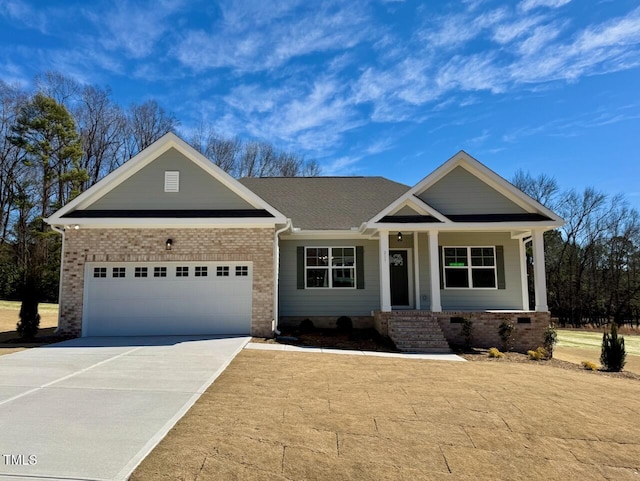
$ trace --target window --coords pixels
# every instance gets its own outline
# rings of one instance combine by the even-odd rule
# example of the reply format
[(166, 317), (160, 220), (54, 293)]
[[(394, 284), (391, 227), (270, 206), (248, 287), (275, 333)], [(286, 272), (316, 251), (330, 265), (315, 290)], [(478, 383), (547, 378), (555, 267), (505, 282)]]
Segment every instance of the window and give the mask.
[(93, 277), (96, 278), (106, 278), (107, 276), (107, 268), (105, 267), (95, 267), (93, 273)]
[(208, 267), (206, 266), (196, 266), (195, 269), (195, 277), (207, 277), (208, 275)]
[(188, 277), (189, 273), (189, 267), (185, 266), (179, 266), (177, 267), (176, 268), (176, 277)]
[(175, 192), (175, 193), (179, 192), (179, 171), (165, 171), (164, 184), (164, 192)]
[(445, 288), (486, 288), (488, 289), (497, 287), (496, 257), (494, 247), (443, 247), (443, 268), (444, 284)]
[(139, 278), (144, 278), (148, 277), (148, 268), (146, 267), (135, 267), (134, 272), (134, 277)]
[(167, 268), (165, 267), (154, 267), (154, 277), (167, 277)]
[(218, 266), (216, 269), (216, 275), (219, 277), (228, 277), (229, 275), (229, 267), (227, 266)]
[(238, 276), (248, 276), (248, 266), (236, 266), (235, 269), (235, 275)]
[(115, 278), (124, 278), (125, 276), (126, 269), (123, 267), (116, 267), (112, 268), (112, 277)]
[(355, 288), (355, 247), (307, 247), (305, 250), (305, 279), (307, 288)]

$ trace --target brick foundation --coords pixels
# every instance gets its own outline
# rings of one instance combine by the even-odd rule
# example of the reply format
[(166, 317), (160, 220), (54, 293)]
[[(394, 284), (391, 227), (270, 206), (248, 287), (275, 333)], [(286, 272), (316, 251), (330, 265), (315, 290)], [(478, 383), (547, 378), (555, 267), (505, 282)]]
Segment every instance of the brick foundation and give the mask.
[[(290, 327), (297, 327), (305, 319), (311, 320), (316, 328), (328, 329), (331, 328), (336, 328), (337, 316), (284, 316), (279, 318), (279, 327), (283, 328)], [(353, 328), (358, 329), (365, 329), (374, 327), (373, 317), (369, 316), (347, 316), (351, 319)]]
[[(226, 228), (222, 229), (83, 229), (66, 231), (61, 278), (60, 319), (58, 334), (76, 336), (81, 336), (85, 262), (158, 262), (181, 261), (251, 261), (253, 265), (253, 290), (251, 335), (265, 337), (272, 337), (274, 283), (273, 254), (274, 228)], [(165, 249), (165, 241), (169, 238), (173, 239), (173, 248), (170, 252)]]
[[(515, 326), (513, 350), (521, 352), (536, 348), (542, 345), (545, 331), (550, 322), (550, 312), (524, 312), (496, 311), (492, 312), (484, 311), (475, 312), (463, 311), (432, 312), (428, 311), (399, 311), (385, 312), (375, 311), (374, 316), (374, 327), (383, 335), (388, 336), (388, 330), (389, 320), (397, 316), (405, 317), (409, 316), (436, 319), (449, 344), (460, 345), (464, 344), (464, 339), (461, 334), (462, 324), (456, 322), (452, 323), (450, 318), (459, 318), (470, 319), (473, 323), (473, 346), (485, 348), (494, 347), (501, 348), (501, 341), (498, 332), (499, 325), (505, 320), (513, 322)], [(517, 318), (528, 318), (531, 323), (519, 323)]]

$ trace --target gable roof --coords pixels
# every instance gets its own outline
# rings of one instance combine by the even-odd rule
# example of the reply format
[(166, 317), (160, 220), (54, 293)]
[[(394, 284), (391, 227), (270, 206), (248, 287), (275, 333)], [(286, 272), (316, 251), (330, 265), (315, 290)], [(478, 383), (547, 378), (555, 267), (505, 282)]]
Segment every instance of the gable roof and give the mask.
[(356, 228), (400, 196), (409, 190), (409, 186), (380, 177), (267, 177), (263, 178), (243, 178), (239, 181), (292, 220), (293, 227), (311, 230), (342, 230)]
[[(119, 210), (102, 210), (103, 215), (92, 215), (87, 208), (93, 204), (171, 149), (176, 150), (217, 181), (255, 209), (257, 218), (269, 217), (272, 222), (283, 223), (287, 220), (278, 210), (240, 183), (186, 143), (175, 134), (170, 132), (165, 135), (95, 184), (45, 220), (50, 224), (57, 225), (68, 223), (68, 218), (80, 219), (84, 218), (92, 220), (86, 223), (97, 224), (101, 219), (110, 218), (131, 218), (136, 217), (136, 212), (140, 213), (139, 218), (159, 218), (159, 214), (149, 215), (148, 211), (144, 210), (136, 211), (134, 205), (130, 211)], [(173, 209), (164, 209), (163, 219), (186, 218), (188, 211), (173, 212)], [(189, 218), (205, 218), (228, 219), (233, 216), (219, 214), (213, 215), (195, 215)], [(240, 217), (248, 219), (252, 217), (246, 214)]]
[[(404, 205), (420, 205), (428, 207), (427, 215), (442, 221), (445, 225), (460, 224), (490, 224), (511, 223), (554, 227), (562, 225), (564, 221), (556, 214), (514, 186), (506, 180), (469, 155), (464, 150), (459, 152), (371, 218), (368, 223), (368, 227), (374, 227), (379, 223), (394, 222), (392, 214)], [(488, 212), (465, 215), (445, 215), (428, 205), (419, 196), (458, 167), (462, 168), (509, 201), (513, 203), (515, 212), (509, 213), (502, 213)], [(399, 224), (408, 221), (399, 218), (394, 221)], [(422, 222), (432, 222), (432, 219), (423, 219)]]

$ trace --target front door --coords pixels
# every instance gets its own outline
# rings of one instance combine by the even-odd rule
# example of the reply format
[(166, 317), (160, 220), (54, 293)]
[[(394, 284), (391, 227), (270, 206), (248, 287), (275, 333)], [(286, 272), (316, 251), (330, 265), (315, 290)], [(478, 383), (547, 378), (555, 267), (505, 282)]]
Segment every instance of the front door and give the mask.
[(389, 250), (390, 270), (391, 306), (407, 307), (410, 305), (409, 292), (409, 288), (408, 251), (404, 250)]

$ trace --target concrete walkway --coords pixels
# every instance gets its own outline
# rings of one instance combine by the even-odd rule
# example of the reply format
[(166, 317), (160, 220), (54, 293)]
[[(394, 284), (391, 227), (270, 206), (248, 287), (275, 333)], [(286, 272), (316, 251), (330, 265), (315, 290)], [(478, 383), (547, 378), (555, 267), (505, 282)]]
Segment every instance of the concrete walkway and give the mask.
[(263, 343), (256, 343), (252, 342), (245, 345), (245, 349), (269, 350), (294, 352), (339, 354), (346, 355), (369, 356), (394, 358), (409, 359), (432, 360), (466, 362), (465, 359), (454, 354), (431, 354), (409, 353), (398, 353), (371, 351), (353, 350), (311, 347), (297, 346), (285, 344)]
[(220, 374), (248, 341), (247, 337), (223, 338), (174, 336), (164, 337), (82, 338), (0, 357), (0, 479), (124, 480)]

